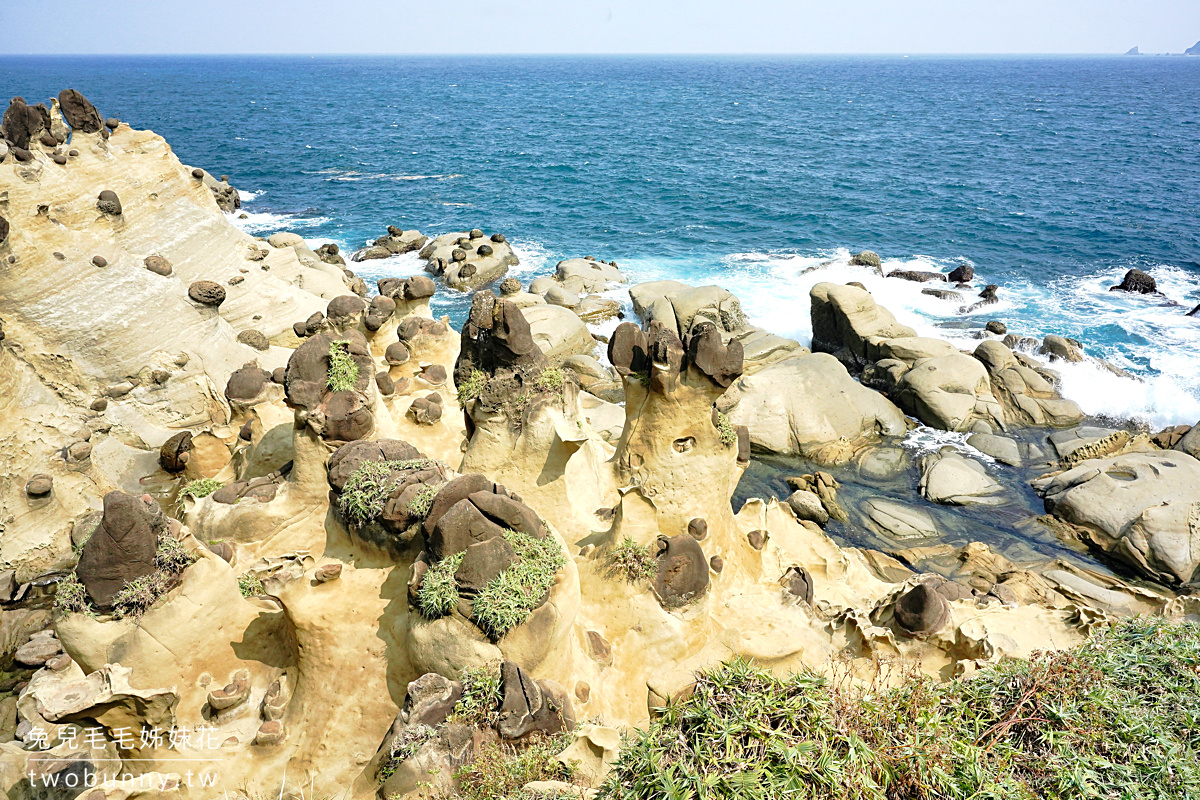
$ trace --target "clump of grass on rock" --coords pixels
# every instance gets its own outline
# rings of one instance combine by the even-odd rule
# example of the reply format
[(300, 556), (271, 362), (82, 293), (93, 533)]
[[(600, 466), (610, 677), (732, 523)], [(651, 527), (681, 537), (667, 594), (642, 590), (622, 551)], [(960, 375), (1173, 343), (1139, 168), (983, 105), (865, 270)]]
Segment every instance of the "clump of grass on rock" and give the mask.
[(429, 567), (422, 580), (417, 594), (419, 610), (427, 619), (437, 619), (448, 615), (460, 599), (455, 579), (455, 575), (465, 554), (461, 552), (446, 557)]
[(503, 534), (517, 555), (511, 565), (488, 583), (473, 600), (475, 621), (484, 632), (497, 639), (524, 622), (545, 597), (554, 583), (556, 574), (566, 561), (555, 537), (549, 536), (539, 539), (521, 532), (506, 530)]
[[(411, 469), (426, 469), (436, 464), (430, 459), (418, 459), (407, 461), (363, 461), (346, 481), (338, 501), (340, 512), (353, 524), (361, 526), (372, 522), (382, 513), (388, 500), (398, 487), (403, 477), (396, 473)], [(432, 504), (432, 495), (428, 499)]]
[(354, 390), (359, 377), (359, 367), (349, 352), (349, 341), (335, 341), (330, 343), (329, 356), (329, 364), (327, 376), (327, 387), (334, 392)]
[(652, 579), (657, 571), (657, 561), (646, 546), (639, 545), (633, 538), (626, 537), (621, 543), (612, 548), (606, 559), (606, 571), (609, 577), (621, 578), (631, 583)]
[(663, 715), (627, 745), (599, 797), (623, 800), (658, 798), (810, 798), (892, 800), (948, 798), (1008, 800), (1110, 798), (1194, 799), (1200, 796), (1200, 625), (1136, 618), (1122, 623), (1071, 650), (1035, 655), (1030, 661), (1008, 660), (968, 678), (942, 683), (918, 676), (893, 689), (858, 691), (833, 685), (810, 671), (783, 680), (741, 661), (722, 666), (700, 676), (692, 696), (665, 709)]

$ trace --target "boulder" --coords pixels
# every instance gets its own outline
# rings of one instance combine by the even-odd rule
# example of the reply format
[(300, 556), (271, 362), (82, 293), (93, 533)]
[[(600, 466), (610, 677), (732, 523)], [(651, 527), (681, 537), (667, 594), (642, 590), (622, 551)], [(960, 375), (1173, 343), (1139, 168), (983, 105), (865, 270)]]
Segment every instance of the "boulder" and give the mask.
[(182, 431), (173, 435), (160, 447), (159, 456), (159, 465), (166, 471), (172, 473), (182, 472), (190, 460), (190, 453), (193, 447), (193, 437), (191, 431)]
[(102, 190), (98, 196), (97, 207), (103, 213), (115, 216), (121, 215), (123, 210), (121, 202), (116, 193), (110, 190)]
[(931, 427), (952, 431), (967, 431), (977, 421), (999, 421), (1002, 417), (1002, 410), (992, 393), (988, 372), (980, 361), (961, 353), (921, 360), (902, 374), (891, 393), (899, 407)]
[(950, 448), (944, 448), (940, 453), (928, 455), (923, 459), (919, 490), (924, 497), (932, 502), (948, 505), (998, 505), (1006, 502), (1003, 487), (988, 475), (983, 465), (977, 461), (965, 457)]
[(814, 352), (831, 353), (844, 363), (854, 366), (861, 366), (876, 359), (870, 348), (879, 341), (901, 337), (916, 337), (916, 330), (900, 324), (888, 310), (878, 305), (868, 291), (856, 287), (825, 282), (815, 285), (810, 292), (813, 337), (812, 348)]
[(611, 283), (626, 283), (627, 279), (618, 267), (593, 259), (575, 258), (561, 261), (557, 264), (554, 278), (564, 289), (575, 294), (599, 293), (605, 291)]
[(1128, 271), (1118, 285), (1110, 287), (1109, 291), (1122, 291), (1134, 293), (1149, 294), (1157, 293), (1157, 287), (1155, 279), (1144, 271), (1135, 268)]
[(1090, 544), (1152, 579), (1171, 584), (1197, 584), (1200, 565), (1200, 461), (1177, 451), (1152, 452), (1131, 452), (1109, 458), (1089, 459), (1064, 472), (1034, 481), (1034, 488), (1044, 499), (1047, 512), (1076, 527)]
[(823, 526), (829, 519), (829, 515), (821, 502), (820, 497), (812, 492), (801, 490), (797, 490), (788, 497), (786, 502), (792, 508), (798, 519), (811, 521)]
[(225, 390), (225, 396), (228, 400), (246, 403), (257, 400), (272, 381), (272, 373), (263, 370), (254, 362), (249, 362), (231, 374)]
[(568, 308), (548, 304), (534, 306), (518, 311), (526, 320), (533, 340), (548, 360), (554, 363), (560, 363), (569, 356), (590, 354), (594, 351), (596, 344), (584, 322)]
[(60, 109), (68, 125), (75, 130), (88, 134), (99, 133), (103, 124), (103, 120), (94, 105), (75, 89), (65, 89), (57, 96)]
[(1002, 463), (1014, 466), (1021, 466), (1023, 461), (1016, 441), (1010, 438), (991, 434), (976, 433), (969, 436), (967, 440), (968, 445)]
[(687, 604), (705, 593), (709, 585), (709, 566), (700, 544), (691, 536), (685, 533), (671, 538), (658, 537), (657, 571), (652, 583), (655, 593), (665, 608), (674, 608)]
[(93, 605), (100, 611), (109, 609), (116, 594), (129, 582), (152, 574), (156, 568), (155, 558), (158, 537), (165, 528), (165, 519), (154, 504), (115, 490), (104, 496), (102, 520), (82, 550), (76, 572)]
[(951, 610), (946, 598), (928, 583), (919, 583), (896, 597), (893, 609), (893, 615), (895, 620), (905, 632), (918, 636), (931, 635), (945, 627), (951, 619)]
[(1045, 337), (1038, 352), (1049, 356), (1052, 361), (1058, 360), (1070, 362), (1082, 362), (1085, 358), (1081, 347), (1073, 341), (1064, 337), (1052, 334)]
[(916, 282), (943, 282), (947, 280), (947, 276), (941, 273), (936, 272), (913, 270), (895, 270), (887, 274), (887, 278), (896, 278)]
[(511, 741), (524, 739), (535, 734), (554, 734), (574, 727), (574, 718), (569, 698), (546, 682), (537, 682), (523, 669), (511, 661), (501, 663), (501, 703), (496, 728), (502, 739)]
[(972, 265), (968, 264), (961, 264), (949, 273), (947, 278), (950, 282), (959, 283), (967, 283), (974, 279), (974, 269)]
[(163, 276), (170, 276), (173, 270), (171, 263), (164, 257), (157, 255), (146, 256), (143, 263), (146, 269), (156, 274)]
[(876, 252), (867, 250), (853, 255), (849, 262), (851, 266), (863, 266), (872, 268), (877, 271), (879, 275), (883, 276), (881, 258)]
[(748, 428), (751, 445), (757, 450), (786, 455), (796, 455), (826, 463), (844, 462), (858, 449), (882, 436), (902, 436), (907, 429), (903, 414), (885, 397), (855, 381), (838, 360), (824, 352), (793, 357), (767, 366), (752, 375), (745, 375), (735, 381), (718, 403), (718, 407), (728, 415), (730, 422)]
[(25, 150), (38, 139), (47, 126), (48, 110), (44, 119), (38, 108), (45, 109), (40, 106), (29, 107), (22, 97), (14, 97), (6, 110), (0, 123), (0, 135), (13, 145), (15, 154), (17, 149)]
[(1027, 357), (1015, 353), (999, 341), (989, 340), (981, 343), (974, 352), (974, 357), (984, 365), (990, 377), (992, 395), (1000, 405), (1003, 422), (1011, 426), (1066, 426), (1078, 424), (1083, 418), (1083, 412), (1075, 402), (1061, 397), (1044, 369), (1036, 369), (1021, 361)]
[(51, 494), (53, 487), (53, 480), (52, 476), (42, 473), (31, 476), (24, 486), (26, 495), (32, 498), (42, 498)]
[(871, 527), (888, 538), (902, 540), (935, 538), (938, 534), (938, 529), (932, 517), (925, 511), (893, 500), (876, 497), (866, 500), (863, 504), (863, 509)]
[(259, 351), (267, 351), (270, 347), (270, 342), (266, 335), (260, 331), (251, 329), (247, 329), (238, 333), (236, 340), (240, 343)]

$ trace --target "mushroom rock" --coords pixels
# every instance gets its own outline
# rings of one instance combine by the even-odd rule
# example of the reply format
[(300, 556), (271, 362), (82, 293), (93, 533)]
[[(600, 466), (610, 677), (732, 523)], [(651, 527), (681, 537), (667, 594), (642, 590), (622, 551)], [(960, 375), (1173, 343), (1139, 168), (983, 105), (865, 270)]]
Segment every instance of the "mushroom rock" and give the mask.
[(709, 565), (699, 544), (691, 535), (683, 534), (670, 538), (662, 537), (658, 538), (657, 572), (653, 580), (652, 587), (665, 608), (675, 608), (686, 604), (705, 593), (709, 585)]
[[(289, 359), (284, 378), (287, 404), (297, 410), (297, 421), (306, 424), (322, 438), (335, 441), (353, 441), (369, 435), (374, 428), (374, 417), (370, 409), (375, 391), (375, 366), (365, 337), (355, 329), (339, 334), (323, 333), (310, 337), (294, 351)], [(336, 392), (328, 386), (331, 348), (339, 342), (356, 368), (358, 373), (352, 389)]]
[(929, 635), (941, 630), (950, 620), (950, 608), (946, 598), (927, 582), (923, 582), (902, 593), (895, 601), (893, 612), (895, 620), (906, 631), (914, 635)]
[(326, 315), (329, 320), (345, 321), (352, 317), (365, 311), (367, 306), (363, 299), (354, 294), (349, 295), (342, 295), (334, 298), (328, 303)]
[(328, 463), (328, 480), (331, 487), (338, 492), (342, 491), (347, 480), (364, 462), (411, 461), (423, 458), (422, 453), (406, 441), (392, 439), (383, 439), (371, 441), (356, 441), (343, 445), (330, 456)]
[[(441, 420), (443, 412), (443, 404), (426, 397), (419, 397), (413, 400), (405, 415), (420, 425), (432, 425)], [(440, 396), (435, 393), (429, 397), (437, 397), (440, 401)]]
[(184, 470), (190, 458), (190, 452), (193, 446), (191, 431), (182, 431), (170, 437), (161, 447), (159, 454), (159, 464), (167, 472), (176, 473)]
[(35, 474), (27, 482), (24, 488), (27, 495), (33, 498), (40, 498), (48, 496), (51, 492), (53, 488), (53, 480), (52, 476), (45, 474)]
[(388, 373), (385, 371), (376, 374), (375, 378), (377, 388), (382, 396), (389, 397), (395, 394), (395, 383)]
[(410, 359), (411, 355), (408, 349), (404, 343), (399, 341), (388, 345), (385, 351), (385, 359), (389, 365), (400, 365), (405, 363)]
[(270, 342), (266, 335), (260, 331), (252, 329), (248, 329), (237, 333), (236, 341), (259, 351), (267, 351), (270, 347)]
[(155, 559), (158, 535), (165, 529), (166, 523), (160, 510), (144, 500), (115, 490), (104, 496), (102, 518), (94, 533), (83, 547), (76, 573), (97, 609), (106, 610), (111, 607), (114, 596), (129, 582), (153, 573), (156, 568)]
[(225, 396), (228, 400), (246, 402), (254, 400), (260, 396), (272, 380), (272, 374), (262, 369), (254, 362), (249, 362), (231, 374), (225, 390)]
[(116, 193), (111, 190), (102, 190), (98, 196), (97, 207), (101, 212), (116, 216), (122, 215), (122, 205)]
[(688, 338), (688, 354), (691, 364), (705, 374), (718, 386), (727, 387), (743, 373), (743, 347), (739, 339), (731, 339), (727, 346), (722, 342), (722, 338), (714, 323), (705, 322), (693, 328)]
[(226, 298), (226, 290), (218, 283), (206, 280), (193, 282), (189, 287), (188, 295), (191, 300), (202, 305), (213, 307), (219, 307)]
[(103, 124), (103, 120), (94, 105), (75, 89), (65, 89), (58, 96), (58, 102), (64, 118), (69, 126), (77, 131), (90, 134), (99, 133)]
[(545, 359), (533, 338), (529, 325), (518, 307), (509, 301), (496, 298), (489, 289), (474, 294), (470, 311), (462, 329), (460, 354), (456, 363), (454, 375), (456, 384), (461, 385), (469, 380), (473, 371), (480, 370), (487, 374), (494, 374), (498, 368), (541, 368), (547, 365)]
[(120, 120), (114, 117), (110, 117), (105, 120), (105, 126), (113, 131), (120, 125)]

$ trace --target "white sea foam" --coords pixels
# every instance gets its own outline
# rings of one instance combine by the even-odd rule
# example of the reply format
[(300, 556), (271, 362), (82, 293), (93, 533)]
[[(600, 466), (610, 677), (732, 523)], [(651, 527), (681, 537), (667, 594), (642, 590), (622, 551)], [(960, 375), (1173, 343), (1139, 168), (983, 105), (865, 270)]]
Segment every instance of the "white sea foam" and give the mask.
[[(811, 344), (810, 289), (819, 282), (861, 282), (899, 321), (915, 329), (919, 335), (947, 339), (966, 351), (975, 349), (983, 320), (1004, 320), (1014, 334), (1041, 338), (1053, 332), (1083, 341), (1087, 354), (1105, 359), (1136, 376), (1132, 379), (1119, 376), (1093, 362), (1049, 365), (1063, 375), (1063, 395), (1077, 402), (1087, 414), (1140, 421), (1154, 428), (1177, 424), (1191, 424), (1200, 419), (1200, 320), (1183, 315), (1200, 299), (1200, 281), (1186, 270), (1165, 266), (1149, 269), (1166, 298), (1107, 291), (1125, 274), (1123, 268), (1041, 284), (1000, 281), (999, 302), (987, 305), (968, 315), (961, 310), (978, 299), (977, 294), (989, 279), (978, 271), (971, 290), (961, 290), (962, 301), (948, 301), (921, 292), (929, 288), (956, 291), (953, 285), (940, 282), (922, 283), (883, 277), (870, 268), (849, 265), (850, 252), (844, 249), (814, 256), (764, 253), (735, 253), (702, 270), (709, 278), (687, 283), (719, 283), (738, 295), (753, 325)], [(650, 260), (621, 263), (637, 281), (679, 278), (695, 271), (695, 265)], [(921, 255), (884, 261), (884, 273), (899, 269), (945, 272), (966, 259), (940, 260)], [(953, 325), (968, 318), (976, 324), (961, 329)]]
[(262, 192), (259, 192), (237, 189), (240, 200), (243, 204), (250, 202), (262, 195)]
[(967, 444), (968, 434), (940, 430), (921, 425), (908, 432), (900, 442), (901, 446), (913, 451), (916, 456), (937, 452), (948, 447), (960, 453), (986, 463), (994, 463), (995, 459)]
[(271, 233), (296, 229), (314, 227), (324, 224), (329, 221), (329, 217), (302, 217), (292, 214), (281, 214), (265, 212), (251, 212), (244, 209), (226, 214), (230, 222), (247, 233), (255, 234), (267, 232)]

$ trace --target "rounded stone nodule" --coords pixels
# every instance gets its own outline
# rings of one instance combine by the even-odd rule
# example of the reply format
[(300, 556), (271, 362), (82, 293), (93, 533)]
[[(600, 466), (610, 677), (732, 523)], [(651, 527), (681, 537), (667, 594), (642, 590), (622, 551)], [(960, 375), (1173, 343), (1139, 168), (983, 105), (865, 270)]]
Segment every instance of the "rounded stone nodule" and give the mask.
[(123, 211), (121, 203), (117, 194), (110, 190), (103, 190), (98, 196), (97, 207), (101, 212), (115, 216), (121, 215)]
[(211, 307), (218, 307), (226, 298), (226, 291), (221, 285), (212, 281), (202, 280), (191, 283), (187, 294), (194, 302)]
[(51, 494), (53, 487), (53, 480), (52, 476), (45, 474), (35, 474), (29, 480), (24, 487), (27, 495), (32, 498), (42, 498)]

